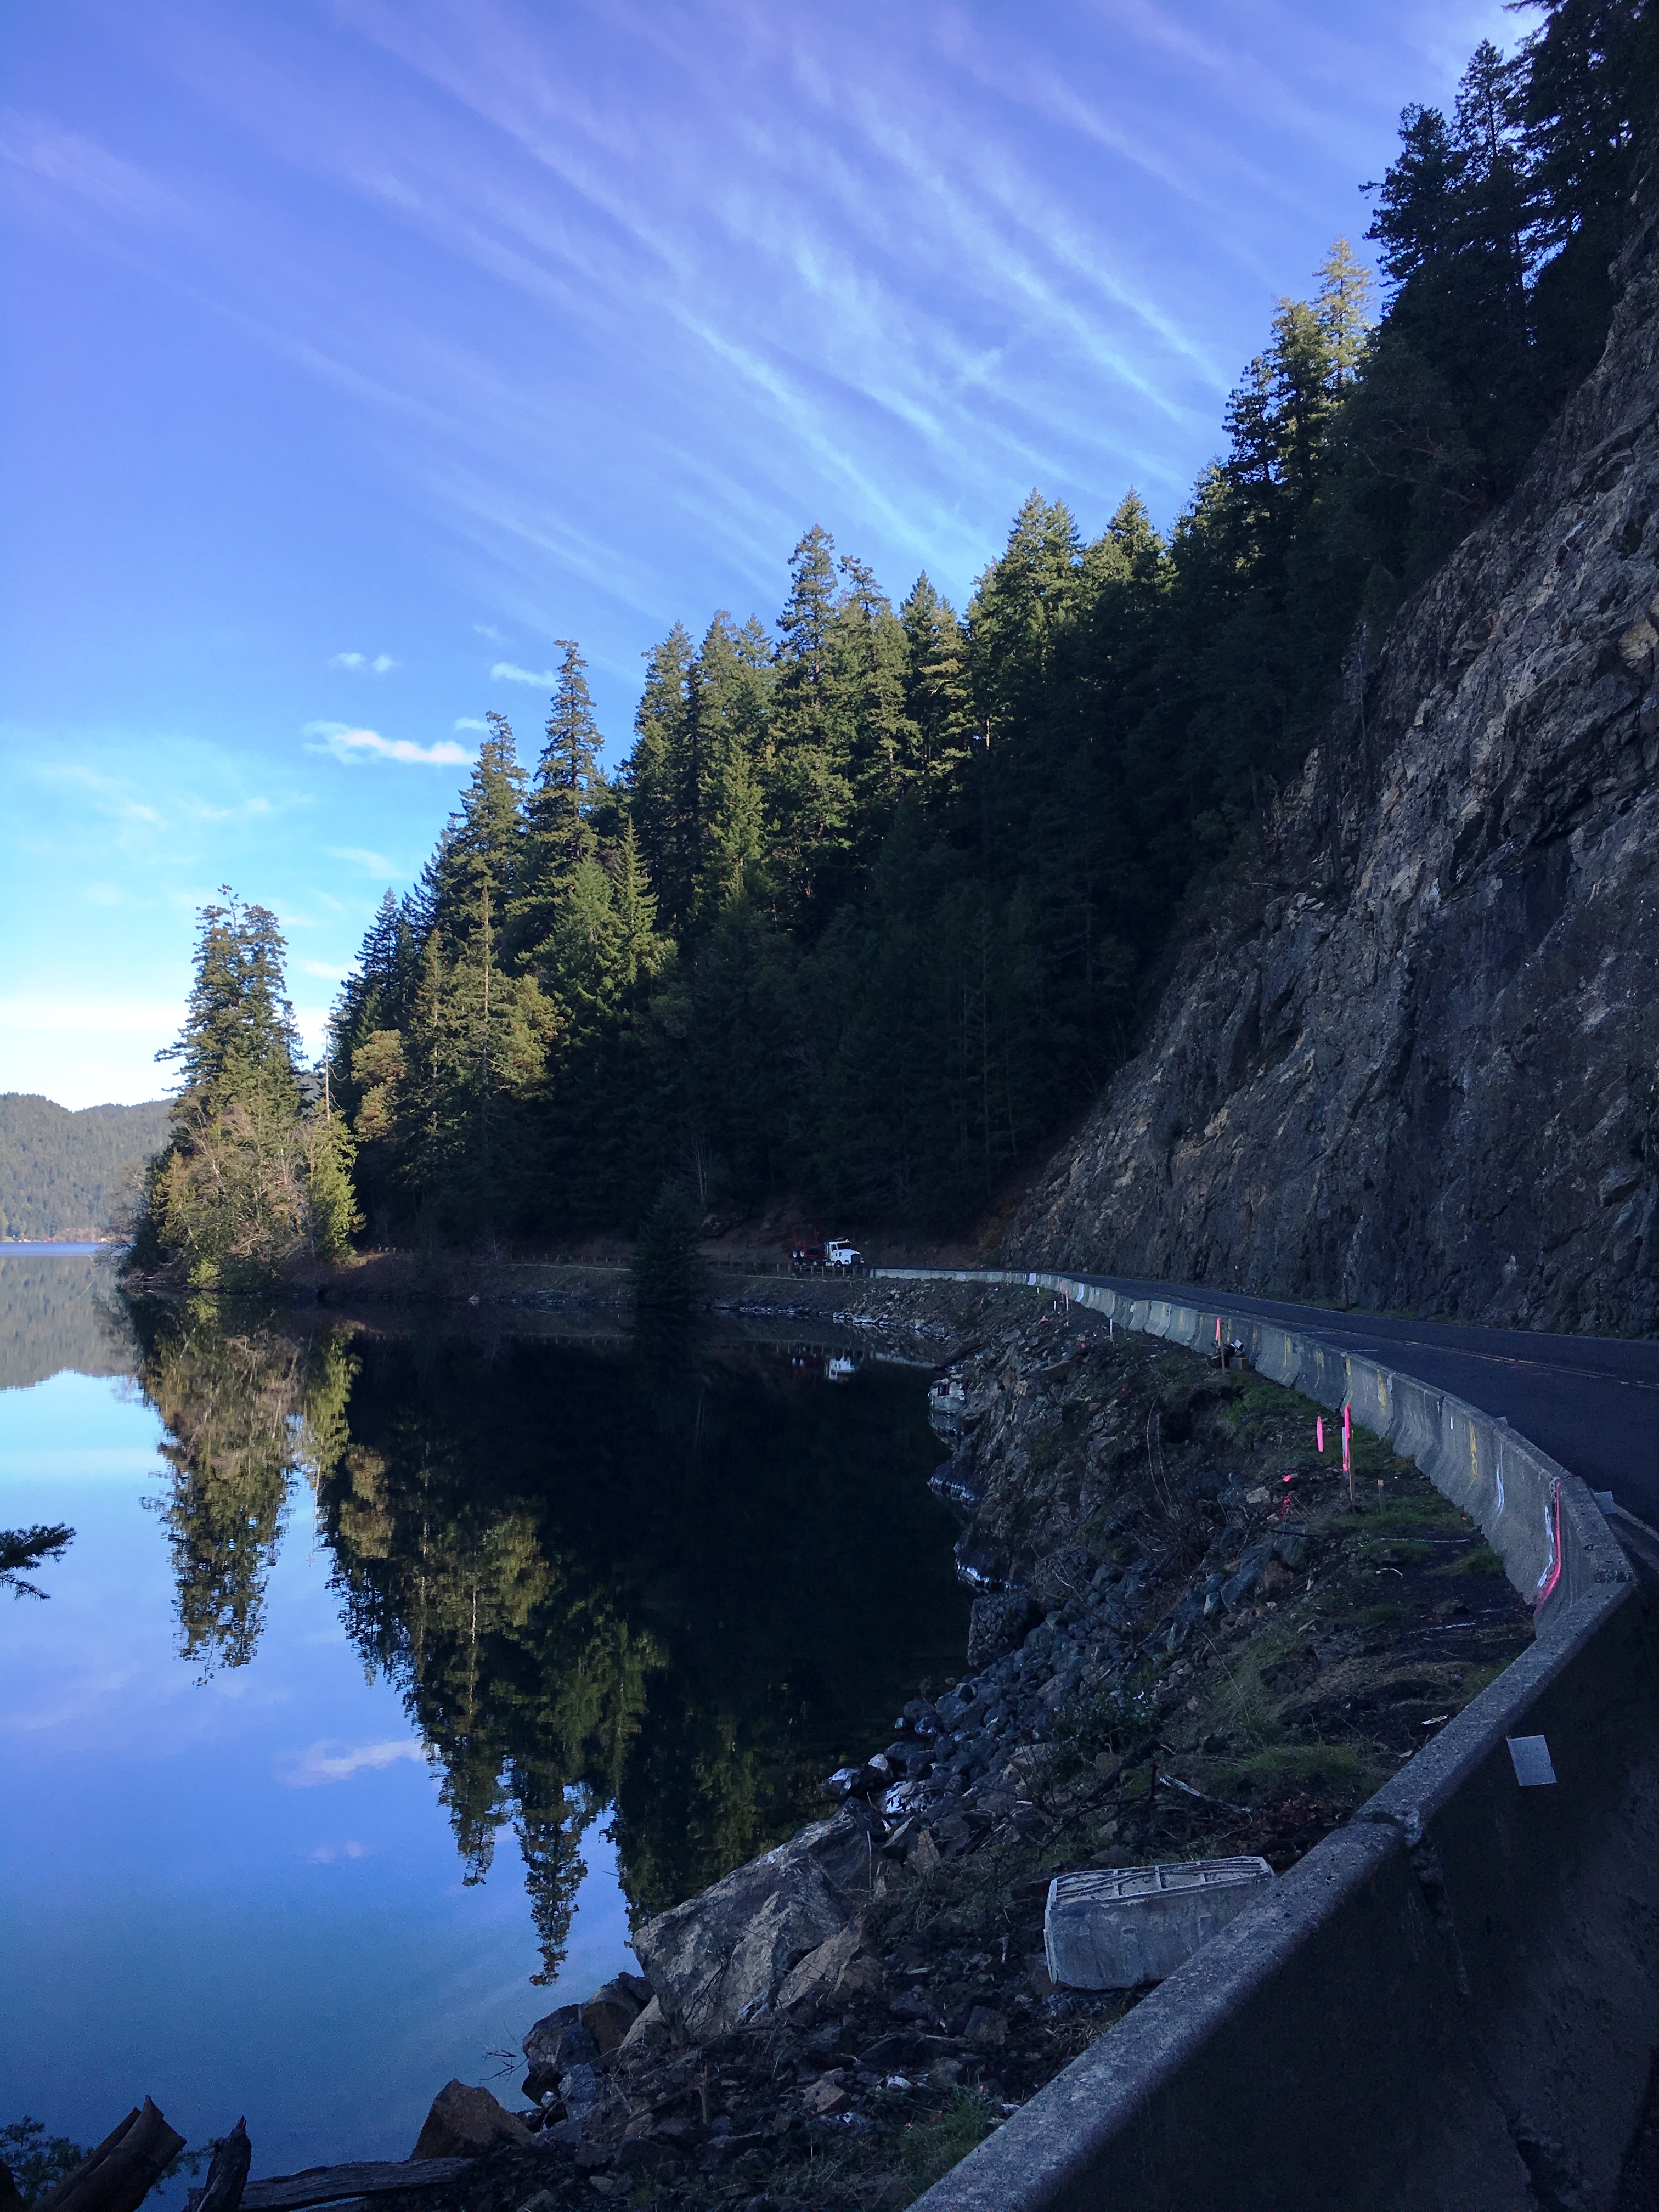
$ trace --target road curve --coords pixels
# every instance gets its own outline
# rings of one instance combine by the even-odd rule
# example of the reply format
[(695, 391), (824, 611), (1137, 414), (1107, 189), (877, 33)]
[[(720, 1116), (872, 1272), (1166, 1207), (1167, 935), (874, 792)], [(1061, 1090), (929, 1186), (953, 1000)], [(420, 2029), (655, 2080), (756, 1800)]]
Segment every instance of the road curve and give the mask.
[(1079, 1273), (1077, 1279), (1139, 1298), (1169, 1298), (1282, 1323), (1303, 1333), (1321, 1334), (1458, 1396), (1491, 1415), (1500, 1416), (1595, 1490), (1612, 1492), (1617, 1503), (1651, 1525), (1659, 1526), (1659, 1342), (1552, 1334), (1389, 1317), (1271, 1300), (1209, 1288)]

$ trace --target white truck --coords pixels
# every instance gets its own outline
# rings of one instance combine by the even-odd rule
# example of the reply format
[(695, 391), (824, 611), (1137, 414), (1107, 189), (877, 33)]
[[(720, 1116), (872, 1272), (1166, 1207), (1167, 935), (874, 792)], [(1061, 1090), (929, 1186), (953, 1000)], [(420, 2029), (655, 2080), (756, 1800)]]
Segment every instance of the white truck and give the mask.
[(797, 1233), (792, 1243), (791, 1271), (797, 1274), (840, 1270), (850, 1273), (863, 1273), (865, 1265), (862, 1254), (843, 1240), (831, 1239), (821, 1244), (812, 1241), (804, 1233)]

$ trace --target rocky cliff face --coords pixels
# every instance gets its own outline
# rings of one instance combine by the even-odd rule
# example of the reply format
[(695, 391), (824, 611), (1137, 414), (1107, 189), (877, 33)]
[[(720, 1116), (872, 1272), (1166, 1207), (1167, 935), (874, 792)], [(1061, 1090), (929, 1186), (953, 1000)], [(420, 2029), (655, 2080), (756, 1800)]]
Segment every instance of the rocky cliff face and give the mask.
[(1650, 169), (1644, 222), (1621, 259), (1622, 297), (1602, 360), (1543, 445), (1522, 485), (1401, 611), (1378, 652), (1355, 646), (1341, 706), (1267, 827), (1261, 880), (1236, 890), (1231, 913), (1185, 949), (1144, 1048), (1027, 1198), (1008, 1239), (1011, 1257), (1537, 1327), (1659, 1333), (1659, 189)]

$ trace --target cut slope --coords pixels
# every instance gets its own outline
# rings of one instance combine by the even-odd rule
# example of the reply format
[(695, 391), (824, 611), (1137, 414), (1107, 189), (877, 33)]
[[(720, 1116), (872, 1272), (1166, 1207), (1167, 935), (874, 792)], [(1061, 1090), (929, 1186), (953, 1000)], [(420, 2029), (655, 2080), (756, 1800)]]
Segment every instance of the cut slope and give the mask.
[(1011, 1257), (1534, 1326), (1644, 1334), (1659, 1329), (1659, 265), (1654, 168), (1648, 167), (1639, 226), (1616, 268), (1622, 294), (1602, 358), (1543, 444), (1520, 488), (1402, 611), (1370, 662), (1357, 645), (1344, 704), (1266, 827), (1264, 866), (1180, 961), (1145, 1048), (1028, 1196), (1007, 1241)]

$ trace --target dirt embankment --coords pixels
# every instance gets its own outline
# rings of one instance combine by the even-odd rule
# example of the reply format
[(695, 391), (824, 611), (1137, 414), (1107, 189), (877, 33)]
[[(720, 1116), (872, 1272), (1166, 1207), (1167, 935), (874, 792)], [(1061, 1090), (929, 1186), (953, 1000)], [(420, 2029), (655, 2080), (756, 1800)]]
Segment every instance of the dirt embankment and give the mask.
[(552, 2015), (532, 2033), (530, 2135), (480, 2160), (457, 2200), (473, 2212), (513, 2212), (538, 2189), (545, 2211), (608, 2196), (645, 2205), (902, 2205), (1125, 2012), (1136, 1994), (1054, 1989), (1042, 1960), (1042, 1907), (1056, 1870), (1258, 1852), (1281, 1871), (1355, 1808), (1530, 1640), (1531, 1620), (1474, 1528), (1408, 1463), (1358, 1434), (1351, 1484), (1332, 1432), (1319, 1455), (1312, 1404), (1258, 1377), (1105, 1326), (1032, 1291), (873, 1283), (790, 1287), (788, 1311), (830, 1310), (900, 1345), (956, 1355), (938, 1397), (954, 1447), (934, 1479), (964, 1513), (958, 1558), (977, 1585), (970, 1671), (956, 1685), (921, 1684), (884, 1748), (849, 1747), (829, 1821), (638, 1931), (646, 1984)]

